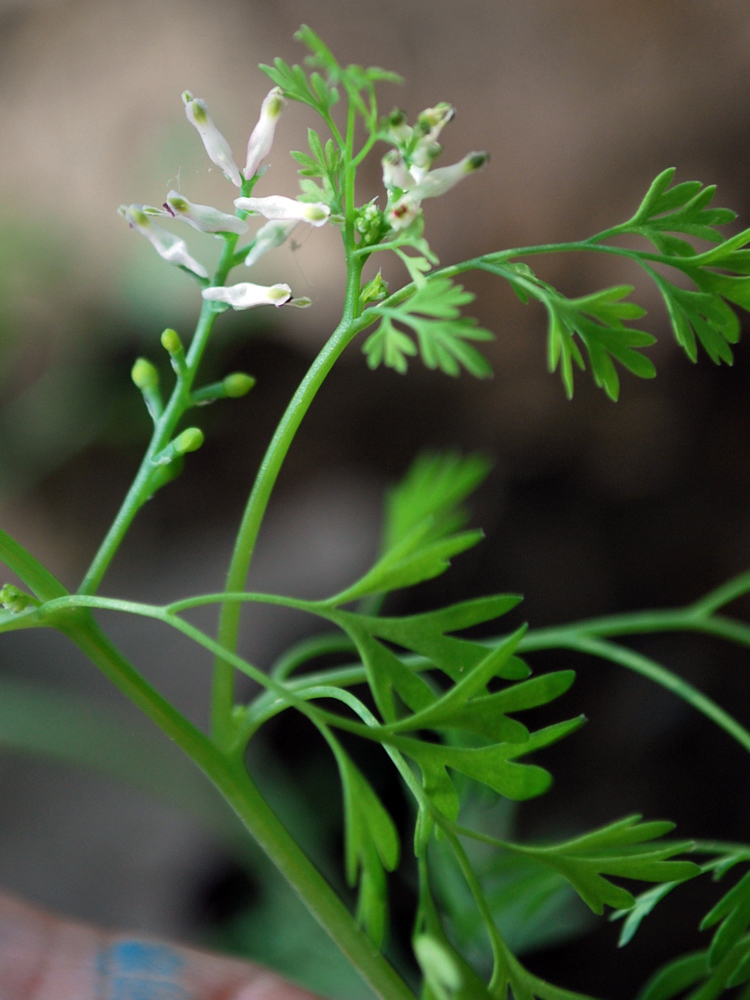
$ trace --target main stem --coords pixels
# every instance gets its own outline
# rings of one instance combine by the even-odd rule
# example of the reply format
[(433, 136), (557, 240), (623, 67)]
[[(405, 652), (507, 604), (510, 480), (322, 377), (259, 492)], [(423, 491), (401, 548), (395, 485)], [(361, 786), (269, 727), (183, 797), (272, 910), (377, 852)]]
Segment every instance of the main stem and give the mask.
[[(243, 591), (258, 534), (269, 500), (285, 458), (300, 424), (323, 382), (344, 349), (362, 327), (356, 320), (362, 262), (349, 253), (347, 261), (347, 286), (344, 313), (340, 323), (310, 367), (289, 404), (265, 453), (241, 521), (227, 577), (225, 592), (229, 593)], [(212, 736), (220, 745), (228, 746), (232, 743), (231, 719), (234, 702), (234, 668), (224, 660), (217, 659), (214, 671), (212, 706)], [(221, 646), (232, 651), (236, 649), (241, 611), (241, 603), (228, 601), (223, 604), (219, 622), (218, 639)]]
[(287, 880), (300, 899), (374, 991), (385, 1000), (416, 1000), (410, 988), (359, 927), (346, 906), (292, 837), (267, 803), (246, 771), (242, 757), (224, 753), (149, 685), (113, 645), (87, 610), (78, 609), (56, 624), (102, 671), (123, 692), (195, 761), (221, 793), (249, 832)]

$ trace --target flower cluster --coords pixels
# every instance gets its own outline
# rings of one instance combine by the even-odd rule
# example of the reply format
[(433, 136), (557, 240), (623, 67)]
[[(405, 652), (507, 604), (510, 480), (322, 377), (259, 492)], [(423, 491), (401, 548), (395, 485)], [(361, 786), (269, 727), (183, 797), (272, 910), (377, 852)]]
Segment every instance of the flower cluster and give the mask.
[(187, 118), (199, 133), (209, 158), (242, 193), (234, 202), (238, 214), (230, 215), (210, 206), (193, 203), (176, 190), (170, 190), (161, 208), (136, 204), (120, 206), (119, 211), (132, 228), (144, 235), (163, 259), (190, 272), (207, 284), (202, 291), (203, 298), (236, 309), (245, 309), (265, 304), (307, 306), (310, 299), (293, 297), (289, 285), (280, 283), (268, 287), (245, 281), (228, 287), (208, 285), (209, 277), (206, 268), (189, 253), (185, 241), (154, 221), (156, 217), (181, 219), (197, 230), (224, 238), (236, 239), (248, 231), (246, 216), (257, 215), (267, 220), (246, 247), (245, 264), (251, 266), (270, 250), (281, 245), (302, 221), (318, 227), (324, 225), (330, 216), (330, 207), (321, 203), (307, 203), (280, 196), (251, 197), (252, 188), (264, 171), (263, 163), (271, 150), (277, 122), (287, 103), (279, 88), (275, 86), (263, 100), (259, 119), (250, 136), (244, 170), (240, 172), (228, 143), (213, 121), (204, 101), (185, 91), (182, 96)]
[(425, 109), (418, 117), (415, 126), (408, 126), (404, 112), (397, 109), (385, 120), (385, 137), (395, 146), (382, 159), (383, 181), (389, 196), (385, 216), (391, 230), (405, 230), (420, 214), (422, 200), (444, 194), (466, 176), (481, 168), (490, 159), (487, 152), (471, 152), (455, 164), (432, 170), (432, 164), (443, 151), (438, 139), (443, 128), (454, 116), (455, 110), (449, 103), (441, 102), (433, 108)]

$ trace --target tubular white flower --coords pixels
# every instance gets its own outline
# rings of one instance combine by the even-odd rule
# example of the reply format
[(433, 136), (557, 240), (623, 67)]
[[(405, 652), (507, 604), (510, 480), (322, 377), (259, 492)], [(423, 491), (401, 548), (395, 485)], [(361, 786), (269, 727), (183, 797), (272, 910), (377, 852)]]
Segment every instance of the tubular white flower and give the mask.
[(210, 233), (219, 233), (226, 232), (242, 235), (248, 230), (247, 223), (235, 216), (224, 213), (212, 207), (193, 203), (176, 191), (172, 189), (167, 195), (164, 207), (169, 214), (177, 218), (181, 218), (199, 231)]
[(187, 119), (194, 125), (200, 135), (209, 158), (222, 169), (224, 175), (238, 187), (241, 187), (242, 181), (239, 170), (233, 158), (229, 144), (223, 135), (219, 132), (207, 110), (205, 102), (201, 99), (195, 99), (188, 90), (182, 93)]
[(142, 205), (134, 204), (129, 206), (121, 206), (118, 210), (133, 228), (146, 237), (161, 257), (172, 264), (186, 268), (202, 278), (207, 278), (208, 274), (205, 268), (188, 253), (185, 241), (164, 229), (152, 221), (149, 215), (145, 213)]
[(420, 204), (419, 200), (413, 198), (411, 192), (407, 192), (398, 199), (386, 212), (386, 218), (388, 222), (393, 230), (401, 230), (406, 228), (412, 223), (419, 213), (420, 209)]
[(258, 230), (252, 247), (245, 259), (245, 263), (248, 267), (254, 264), (269, 251), (283, 244), (300, 222), (294, 219), (285, 221), (277, 220), (269, 221)]
[(417, 129), (429, 140), (435, 142), (443, 128), (455, 115), (455, 110), (452, 105), (446, 102), (440, 102), (433, 108), (428, 108), (419, 114), (417, 121)]
[(204, 299), (220, 302), (236, 310), (242, 310), (264, 305), (272, 305), (279, 307), (288, 303), (292, 298), (291, 288), (286, 284), (277, 284), (270, 286), (265, 286), (246, 282), (228, 286), (217, 286), (203, 289), (202, 294)]
[(402, 155), (398, 150), (393, 149), (384, 155), (381, 161), (383, 170), (383, 185), (389, 189), (398, 188), (404, 191), (414, 187), (416, 183), (416, 179), (407, 167)]
[(485, 152), (471, 152), (458, 162), (450, 166), (435, 169), (427, 174), (418, 185), (410, 190), (409, 195), (412, 199), (421, 200), (427, 198), (440, 196), (448, 191), (466, 176), (480, 169), (485, 165), (489, 158), (489, 154)]
[(262, 104), (259, 119), (252, 132), (248, 143), (246, 165), (243, 172), (245, 179), (249, 180), (256, 174), (262, 162), (268, 155), (271, 149), (277, 122), (287, 103), (283, 97), (280, 88), (274, 87), (267, 95)]
[(330, 216), (330, 210), (328, 206), (322, 203), (315, 203), (303, 202), (283, 196), (270, 196), (261, 198), (251, 197), (240, 197), (234, 200), (235, 206), (240, 209), (250, 211), (261, 215), (270, 220), (290, 220), (305, 221), (316, 227), (324, 225)]

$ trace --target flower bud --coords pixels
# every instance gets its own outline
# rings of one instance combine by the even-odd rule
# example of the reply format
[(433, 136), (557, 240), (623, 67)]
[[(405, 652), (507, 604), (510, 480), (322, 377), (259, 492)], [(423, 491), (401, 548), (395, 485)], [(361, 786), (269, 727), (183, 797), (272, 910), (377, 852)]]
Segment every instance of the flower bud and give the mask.
[(428, 108), (419, 114), (417, 120), (416, 131), (421, 132), (424, 136), (428, 136), (434, 141), (438, 136), (444, 127), (455, 115), (455, 110), (448, 102), (440, 102), (433, 108)]
[(255, 378), (243, 372), (236, 372), (228, 375), (224, 378), (222, 384), (227, 397), (232, 398), (239, 398), (245, 396), (252, 389), (256, 382)]
[(407, 190), (415, 185), (416, 181), (408, 169), (400, 152), (392, 148), (381, 160), (383, 171), (383, 185), (390, 190), (397, 188), (401, 190)]
[(161, 344), (168, 353), (173, 356), (184, 353), (183, 345), (178, 333), (170, 328), (166, 328), (161, 336)]
[(402, 110), (397, 108), (384, 118), (383, 125), (391, 139), (399, 145), (410, 142), (413, 132), (412, 128), (407, 123), (407, 118), (406, 113)]
[(363, 287), (360, 293), (360, 302), (362, 306), (366, 305), (373, 302), (379, 302), (386, 298), (388, 294), (388, 283), (383, 279), (380, 270), (377, 275)]
[(167, 196), (164, 207), (170, 215), (183, 219), (196, 229), (203, 232), (212, 233), (235, 233), (240, 235), (248, 231), (248, 225), (241, 219), (235, 216), (224, 213), (212, 207), (193, 203), (176, 191), (172, 189)]
[(271, 149), (277, 122), (287, 103), (283, 97), (280, 88), (274, 87), (267, 95), (262, 104), (259, 119), (252, 132), (248, 143), (246, 165), (242, 174), (246, 180), (250, 180), (257, 172), (262, 162), (268, 155)]
[(201, 293), (204, 299), (222, 303), (236, 310), (242, 310), (258, 306), (271, 304), (278, 307), (289, 303), (292, 297), (291, 288), (286, 284), (277, 284), (270, 286), (263, 286), (246, 282), (228, 286), (221, 286), (205, 288)]
[(151, 462), (157, 469), (172, 465), (176, 466), (169, 475), (165, 476), (154, 473), (156, 477), (152, 482), (154, 490), (159, 488), (180, 472), (182, 465), (182, 457), (187, 453), (198, 450), (204, 442), (204, 434), (198, 427), (189, 427), (184, 430), (161, 451), (152, 457)]
[(198, 427), (189, 427), (180, 433), (176, 439), (172, 442), (174, 449), (176, 455), (183, 455), (198, 450), (204, 442), (204, 434)]
[(453, 165), (436, 169), (427, 174), (418, 185), (409, 192), (410, 197), (420, 200), (427, 198), (439, 196), (447, 192), (466, 176), (482, 168), (489, 159), (489, 154), (485, 152), (472, 152)]
[(134, 204), (129, 206), (120, 206), (118, 211), (127, 220), (131, 227), (137, 230), (148, 239), (159, 255), (169, 263), (186, 268), (201, 278), (207, 278), (208, 274), (205, 268), (189, 254), (184, 240), (170, 233), (162, 227), (152, 221), (149, 214), (144, 211), (141, 205)]
[(242, 181), (238, 168), (234, 161), (229, 144), (223, 135), (219, 132), (207, 110), (205, 102), (200, 99), (195, 99), (189, 91), (185, 91), (182, 95), (187, 118), (194, 126), (200, 135), (209, 158), (222, 169), (225, 176), (237, 187), (241, 187)]
[(283, 221), (270, 220), (258, 230), (245, 261), (246, 266), (251, 266), (267, 252), (283, 244), (300, 222), (295, 219)]
[(157, 387), (159, 383), (159, 373), (155, 366), (145, 358), (140, 357), (135, 362), (131, 371), (131, 378), (136, 387), (142, 391), (148, 389)]
[(304, 202), (282, 196), (270, 196), (261, 198), (253, 197), (239, 197), (233, 201), (237, 208), (259, 214), (270, 220), (290, 220), (305, 221), (316, 227), (324, 225), (330, 216), (330, 208), (322, 203), (316, 203)]
[(40, 602), (29, 594), (22, 591), (16, 586), (12, 584), (5, 584), (0, 590), (0, 606), (12, 614), (17, 614), (23, 611), (31, 605), (36, 607), (40, 607)]

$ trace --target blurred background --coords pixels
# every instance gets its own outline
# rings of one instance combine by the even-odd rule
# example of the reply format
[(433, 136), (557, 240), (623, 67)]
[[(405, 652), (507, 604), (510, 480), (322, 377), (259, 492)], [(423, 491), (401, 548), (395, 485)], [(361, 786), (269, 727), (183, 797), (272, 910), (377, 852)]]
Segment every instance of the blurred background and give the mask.
[[(407, 82), (382, 88), (382, 111), (402, 106), (411, 116), (443, 99), (455, 104), (458, 116), (443, 134), (446, 164), (483, 148), (493, 157), (485, 171), (426, 208), (426, 234), (443, 264), (509, 246), (582, 238), (630, 216), (657, 172), (675, 165), (678, 179), (718, 184), (717, 204), (750, 215), (750, 11), (745, 0), (370, 0), (0, 0), (0, 513), (2, 524), (71, 587), (76, 587), (136, 470), (150, 425), (128, 375), (135, 356), (148, 355), (170, 379), (157, 338), (167, 324), (189, 337), (199, 304), (191, 279), (163, 263), (114, 211), (119, 203), (161, 204), (169, 188), (229, 211), (234, 191), (210, 164), (179, 100), (184, 88), (203, 98), (240, 159), (269, 83), (256, 64), (305, 55), (291, 34), (309, 22), (341, 60), (397, 70)], [(422, 448), (484, 452), (496, 463), (473, 508), (488, 538), (441, 579), (391, 603), (401, 613), (492, 590), (524, 593), (523, 617), (536, 626), (620, 610), (685, 603), (750, 564), (749, 347), (739, 344), (734, 369), (689, 363), (673, 343), (657, 292), (617, 259), (571, 255), (537, 261), (540, 274), (571, 296), (616, 283), (633, 283), (657, 342), (655, 383), (623, 375), (620, 403), (614, 405), (582, 375), (572, 403), (545, 368), (545, 316), (487, 275), (467, 276), (477, 318), (498, 335), (486, 349), (496, 373), (493, 381), (453, 380), (413, 365), (406, 379), (390, 371), (370, 372), (355, 343), (316, 401), (278, 485), (252, 573), (252, 586), (318, 597), (350, 581), (377, 549), (382, 494)], [(232, 947), (303, 976), (323, 947), (259, 859), (249, 856), (201, 783), (91, 667), (54, 635), (20, 632), (2, 637), (0, 656), (7, 751), (0, 754), (0, 885), (79, 918)], [(251, 395), (198, 413), (208, 440), (183, 475), (144, 508), (105, 582), (103, 594), (157, 602), (221, 588), (237, 520), (260, 457), (286, 402), (337, 319), (342, 273), (335, 232), (298, 232), (295, 240), (265, 257), (252, 280), (285, 282), (315, 302), (309, 311), (256, 311), (220, 319), (207, 361), (206, 382), (240, 368), (259, 379)], [(591, 724), (548, 756), (556, 789), (517, 817), (522, 836), (571, 834), (633, 811), (678, 821), (680, 834), (748, 840), (749, 800), (735, 791), (750, 769), (739, 749), (667, 695), (605, 664), (547, 656), (531, 665), (578, 668), (579, 682), (563, 704), (566, 715), (585, 711)], [(616, 928), (606, 924), (563, 955), (554, 947), (528, 961), (572, 989), (629, 997), (655, 961), (700, 944), (695, 928), (705, 900), (685, 892), (651, 939), (615, 955)], [(252, 762), (279, 811), (287, 812), (332, 878), (337, 878), (336, 816), (321, 817), (315, 803), (331, 778), (328, 762), (308, 750), (307, 733), (272, 727)], [(114, 619), (105, 623), (138, 665), (195, 720), (205, 723), (208, 661), (151, 625)], [(638, 644), (747, 720), (747, 655), (694, 638), (667, 637)], [(282, 118), (259, 194), (296, 194), (295, 167), (285, 151), (304, 148), (308, 114), (293, 106)], [(311, 623), (265, 611), (246, 616), (242, 651), (263, 666)], [(23, 754), (9, 734), (18, 718), (35, 729), (50, 759)], [(380, 193), (378, 157), (362, 175), (361, 202)], [(313, 982), (337, 995), (365, 995), (339, 973), (328, 981)], [(123, 782), (75, 766), (94, 746), (99, 764)], [(559, 933), (580, 927), (580, 917), (567, 910)], [(29, 698), (39, 684), (56, 695), (49, 703)], [(408, 927), (409, 874), (399, 892)], [(121, 727), (96, 729), (106, 713)], [(308, 799), (288, 788), (300, 779)]]

